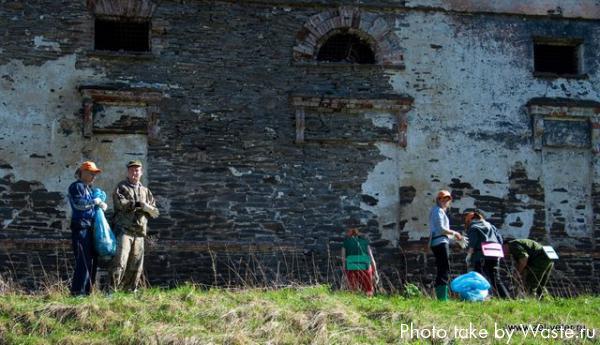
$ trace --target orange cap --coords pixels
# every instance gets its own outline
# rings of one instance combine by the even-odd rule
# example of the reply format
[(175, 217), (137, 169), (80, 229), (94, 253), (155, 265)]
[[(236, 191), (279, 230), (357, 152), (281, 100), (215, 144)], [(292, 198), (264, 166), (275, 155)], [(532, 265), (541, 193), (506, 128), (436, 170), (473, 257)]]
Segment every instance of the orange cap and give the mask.
[(98, 168), (94, 162), (90, 161), (86, 161), (81, 164), (80, 169), (80, 170), (84, 171), (82, 170), (88, 171), (94, 173), (101, 173), (102, 171), (102, 170)]
[(439, 200), (447, 197), (451, 199), (452, 201), (452, 197), (449, 191), (445, 190), (440, 190), (437, 195), (437, 200)]

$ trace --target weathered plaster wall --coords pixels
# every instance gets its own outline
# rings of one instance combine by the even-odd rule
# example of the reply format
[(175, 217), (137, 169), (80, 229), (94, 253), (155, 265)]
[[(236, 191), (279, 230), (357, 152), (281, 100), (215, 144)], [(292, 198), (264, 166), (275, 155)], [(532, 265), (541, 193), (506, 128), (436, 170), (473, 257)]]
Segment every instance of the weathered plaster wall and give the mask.
[(84, 4), (71, 2), (54, 11), (51, 4), (24, 4), (20, 2), (2, 3), (0, 14), (3, 38), (0, 51), (0, 87), (2, 98), (0, 107), (0, 226), (2, 271), (24, 282), (37, 284), (51, 276), (58, 274), (63, 277), (71, 265), (69, 220), (70, 210), (66, 197), (66, 189), (74, 179), (73, 174), (78, 164), (88, 159), (96, 161), (105, 171), (98, 180), (97, 185), (110, 193), (115, 184), (125, 176), (125, 163), (128, 158), (146, 158), (147, 136), (133, 135), (86, 138), (82, 136), (83, 125), (81, 112), (83, 99), (77, 87), (90, 81), (106, 82), (103, 68), (87, 68), (78, 66), (78, 56), (89, 47), (80, 43), (87, 39), (78, 26), (89, 27), (89, 17)]
[[(375, 190), (384, 200), (374, 211), (380, 219), (393, 218), (394, 211), (399, 213), (398, 238), (413, 241), (427, 237), (427, 214), (437, 189), (449, 186), (456, 195), (452, 211), (455, 227), (461, 224), (459, 214), (472, 207), (482, 208), (506, 236), (534, 238), (561, 248), (567, 253), (569, 248), (576, 250), (575, 256), (584, 257), (591, 268), (594, 257), (595, 239), (593, 234), (592, 183), (598, 171), (590, 149), (551, 148), (535, 151), (531, 144), (531, 120), (523, 106), (534, 96), (597, 99), (598, 61), (588, 53), (597, 47), (597, 41), (587, 34), (598, 29), (565, 22), (529, 22), (519, 18), (502, 18), (497, 21), (486, 16), (464, 17), (424, 14), (417, 14), (404, 17), (396, 32), (404, 39), (406, 71), (392, 72), (391, 82), (397, 92), (406, 93), (415, 98), (414, 110), (409, 113), (408, 147), (404, 149), (388, 145), (379, 147), (386, 160), (377, 165), (363, 186), (363, 190)], [(590, 78), (583, 80), (545, 80), (532, 77), (531, 37), (561, 35), (584, 38), (586, 43), (585, 71)], [(536, 181), (543, 195), (538, 199), (516, 189), (511, 174), (520, 165), (529, 180)], [(396, 205), (399, 190), (409, 187), (415, 188), (414, 200), (397, 210), (386, 205)], [(381, 232), (395, 234), (380, 225)]]
[[(572, 187), (568, 192), (572, 203), (562, 205), (550, 191), (546, 204), (554, 210), (566, 209), (570, 219), (566, 226), (573, 233), (579, 231), (579, 237), (584, 238), (590, 235), (592, 210), (589, 200), (591, 193), (591, 149), (574, 156), (572, 149), (545, 149), (543, 154), (536, 152), (530, 144), (531, 134), (531, 120), (523, 108), (529, 99), (539, 96), (550, 97), (570, 97), (575, 94), (596, 99), (599, 93), (593, 82), (597, 77), (596, 60), (588, 55), (589, 64), (586, 69), (590, 76), (588, 80), (540, 80), (532, 77), (531, 35), (550, 35), (563, 25), (529, 24), (519, 19), (503, 18), (502, 23), (480, 17), (464, 21), (441, 15), (422, 14), (408, 17), (397, 30), (397, 34), (405, 38), (405, 59), (407, 71), (393, 72), (391, 82), (397, 92), (411, 94), (415, 99), (414, 109), (410, 114), (407, 149), (387, 147), (381, 149), (387, 160), (378, 165), (365, 184), (367, 189), (376, 186), (389, 204), (396, 204), (398, 188), (402, 186), (417, 186), (417, 200), (401, 209), (410, 240), (427, 236), (427, 214), (434, 190), (451, 184), (454, 179), (469, 184), (483, 196), (488, 195), (503, 199), (509, 192), (509, 171), (518, 162), (526, 163), (529, 177), (543, 182), (545, 189), (551, 191), (568, 185)], [(509, 235), (529, 236), (526, 225), (532, 223), (531, 212), (514, 209), (502, 215), (499, 223)], [(478, 205), (476, 197), (464, 195), (453, 206), (462, 210)], [(556, 164), (561, 164), (576, 167), (577, 175), (569, 178)], [(578, 37), (588, 37), (583, 26), (578, 29), (571, 26), (569, 34)], [(516, 226), (510, 225), (517, 216), (526, 224)], [(576, 211), (576, 205), (581, 198), (586, 208)], [(582, 223), (573, 218), (576, 214), (586, 220)], [(390, 179), (396, 181), (393, 188), (389, 187)], [(499, 70), (508, 78), (497, 76)], [(563, 157), (555, 160), (549, 159), (557, 155)], [(392, 207), (386, 214), (396, 212)], [(586, 235), (580, 231), (587, 228)]]
[[(89, 69), (76, 69), (76, 55), (68, 55), (53, 61), (48, 61), (40, 66), (23, 64), (20, 60), (14, 60), (0, 67), (0, 73), (3, 79), (2, 86), (4, 98), (0, 110), (0, 118), (5, 125), (0, 130), (3, 164), (0, 170), (2, 176), (11, 175), (18, 180), (39, 182), (48, 192), (63, 192), (74, 179), (74, 171), (81, 162), (88, 159), (94, 160), (105, 171), (98, 179), (96, 185), (109, 193), (126, 174), (125, 164), (128, 159), (140, 158), (145, 161), (147, 141), (144, 135), (101, 135), (88, 139), (82, 137), (82, 124), (80, 111), (82, 106), (82, 100), (77, 88), (82, 83), (88, 80), (102, 78), (102, 74)], [(99, 126), (107, 116), (103, 112), (99, 112)], [(60, 203), (60, 209), (69, 212), (66, 203)], [(4, 224), (10, 224), (10, 219), (4, 219)], [(133, 110), (132, 116), (139, 111)]]
[(488, 1), (468, 0), (409, 0), (405, 2), (405, 6), (410, 7), (433, 7), (456, 11), (502, 13), (524, 15), (541, 15), (539, 16), (553, 15), (567, 17), (597, 19), (600, 14), (600, 2), (593, 0), (589, 1), (567, 0), (541, 0), (525, 1), (503, 0)]
[[(339, 6), (359, 6), (372, 9), (381, 10), (393, 9), (398, 11), (408, 9), (429, 12), (438, 12), (477, 13), (501, 14), (523, 16), (550, 16), (558, 18), (572, 18), (596, 20), (600, 14), (600, 2), (596, 0), (534, 0), (526, 1), (504, 0), (372, 0), (358, 4), (355, 0), (338, 0), (334, 5)], [(284, 2), (277, 0), (244, 0), (243, 3), (250, 4), (259, 4), (277, 6), (304, 7), (309, 6), (330, 7), (332, 4), (330, 0), (288, 0)]]
[[(40, 182), (48, 191), (61, 192), (65, 190), (65, 184), (73, 179), (74, 164), (81, 159), (83, 142), (79, 137), (80, 125), (75, 113), (79, 107), (81, 102), (77, 94), (76, 87), (78, 80), (89, 77), (94, 72), (87, 70), (77, 70), (75, 66), (76, 55), (69, 55), (52, 61), (48, 61), (41, 65), (25, 65), (19, 60), (13, 60), (7, 64), (0, 66), (1, 84), (3, 99), (0, 109), (0, 119), (3, 124), (0, 130), (2, 168), (1, 175), (11, 174), (18, 180)], [(11, 223), (6, 218), (4, 224)]]
[[(190, 279), (219, 284), (263, 279), (312, 281), (333, 279), (344, 228), (356, 224), (371, 239), (381, 266), (391, 283), (399, 286), (404, 279), (429, 283), (433, 273), (432, 257), (422, 251), (427, 235), (427, 215), (437, 188), (450, 188), (456, 198), (450, 213), (452, 226), (461, 227), (461, 212), (477, 206), (507, 235), (535, 238), (559, 247), (561, 273), (581, 286), (597, 290), (599, 221), (597, 209), (599, 165), (592, 149), (534, 148), (532, 119), (525, 104), (537, 97), (600, 100), (598, 55), (600, 26), (597, 21), (493, 14), (463, 15), (465, 2), (415, 2), (377, 1), (362, 10), (392, 29), (401, 44), (403, 66), (351, 66), (293, 61), (293, 48), (299, 43), (297, 35), (313, 15), (337, 9), (327, 1), (249, 2), (162, 1), (153, 14), (151, 54), (93, 53), (91, 15), (83, 2), (74, 2), (52, 13), (53, 3), (0, 5), (6, 40), (0, 41), (0, 87), (7, 92), (0, 107), (0, 173), (1, 214), (2, 218), (0, 265), (5, 272), (37, 272), (42, 264), (57, 268), (64, 278), (69, 264), (68, 217), (64, 194), (77, 163), (94, 158), (106, 171), (97, 182), (108, 191), (124, 174), (123, 162), (138, 156), (147, 161), (147, 182), (159, 201), (161, 217), (151, 223), (146, 272), (151, 283), (166, 284)], [(583, 38), (586, 79), (538, 79), (532, 75), (532, 35)], [(103, 85), (117, 82), (130, 88), (151, 88), (162, 92), (158, 122), (147, 135), (139, 133), (147, 121), (139, 104), (95, 104), (91, 138), (84, 138), (80, 85)], [(405, 95), (412, 103), (405, 129), (394, 111), (371, 109), (339, 109), (334, 106), (306, 109), (305, 143), (296, 145), (295, 112), (289, 96), (300, 94), (359, 100)], [(524, 12), (503, 2), (480, 12)], [(455, 274), (463, 270), (464, 253), (451, 256)], [(32, 283), (31, 274), (18, 274), (20, 280)], [(546, 7), (530, 4), (537, 16)], [(407, 136), (406, 147), (398, 143), (402, 132)]]

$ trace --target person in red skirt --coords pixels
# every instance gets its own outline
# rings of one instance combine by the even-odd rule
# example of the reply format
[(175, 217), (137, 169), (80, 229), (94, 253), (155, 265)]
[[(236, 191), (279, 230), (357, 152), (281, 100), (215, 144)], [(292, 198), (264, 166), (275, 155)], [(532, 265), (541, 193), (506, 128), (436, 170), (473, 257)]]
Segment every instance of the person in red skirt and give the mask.
[(373, 296), (375, 283), (379, 280), (376, 264), (368, 240), (360, 236), (359, 230), (355, 228), (348, 229), (347, 235), (343, 242), (342, 253), (342, 261), (343, 267), (350, 289), (355, 291), (359, 289), (363, 291), (368, 296)]

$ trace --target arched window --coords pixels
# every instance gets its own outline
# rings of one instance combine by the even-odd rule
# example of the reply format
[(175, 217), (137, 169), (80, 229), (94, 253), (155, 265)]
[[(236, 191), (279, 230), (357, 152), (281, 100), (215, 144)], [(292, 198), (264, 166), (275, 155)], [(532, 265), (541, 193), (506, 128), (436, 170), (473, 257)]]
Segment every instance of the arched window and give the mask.
[(340, 65), (349, 65), (353, 63), (378, 65), (388, 68), (401, 69), (405, 68), (403, 56), (404, 52), (402, 41), (386, 18), (379, 14), (361, 10), (353, 7), (342, 7), (314, 14), (308, 19), (296, 36), (297, 40), (293, 50), (293, 58), (295, 63), (320, 64), (324, 62), (336, 62)]
[(375, 64), (375, 55), (370, 45), (366, 40), (362, 39), (357, 35), (350, 33), (337, 33), (328, 38), (318, 51), (317, 58), (318, 61), (338, 62), (365, 64)]

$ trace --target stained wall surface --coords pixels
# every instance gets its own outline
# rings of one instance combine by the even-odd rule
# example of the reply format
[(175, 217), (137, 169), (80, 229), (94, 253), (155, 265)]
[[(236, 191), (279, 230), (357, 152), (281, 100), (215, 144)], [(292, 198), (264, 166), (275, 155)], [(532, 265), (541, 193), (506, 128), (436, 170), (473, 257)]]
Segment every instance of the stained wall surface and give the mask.
[[(188, 280), (212, 284), (264, 281), (331, 281), (339, 278), (339, 249), (346, 227), (358, 226), (371, 241), (388, 284), (398, 287), (406, 280), (430, 284), (434, 270), (432, 256), (425, 251), (428, 235), (428, 213), (437, 189), (449, 189), (455, 198), (449, 213), (453, 229), (462, 229), (462, 212), (478, 207), (507, 237), (532, 238), (554, 246), (561, 256), (553, 286), (558, 290), (597, 291), (600, 281), (598, 148), (600, 15), (597, 1), (532, 1), (524, 6), (515, 1), (373, 1), (367, 6), (340, 6), (329, 1), (189, 1), (116, 1), (0, 3), (0, 123), (0, 266), (2, 273), (30, 286), (38, 284), (49, 275), (67, 278), (72, 267), (67, 191), (78, 163), (91, 158), (105, 170), (97, 184), (109, 192), (125, 174), (124, 163), (133, 158), (145, 161), (145, 182), (157, 197), (162, 217), (152, 221), (146, 259), (146, 276), (152, 284), (172, 284)], [(120, 9), (126, 14), (151, 18), (150, 53), (94, 51), (94, 18)], [(580, 74), (566, 77), (534, 74), (533, 41), (540, 38), (580, 42)], [(316, 53), (329, 34), (346, 30), (358, 34), (372, 45), (377, 63), (368, 65), (316, 62)], [(464, 253), (457, 250), (451, 256), (454, 275), (464, 271)]]

